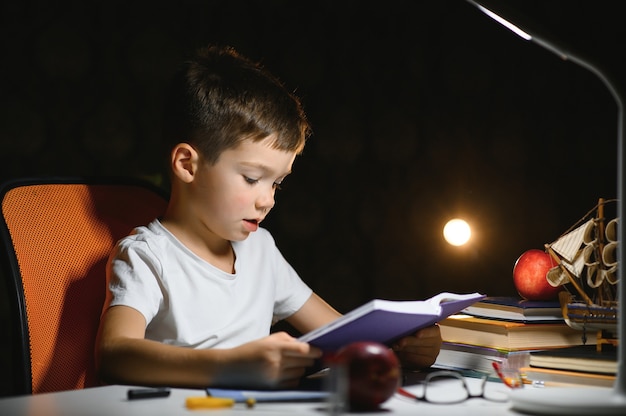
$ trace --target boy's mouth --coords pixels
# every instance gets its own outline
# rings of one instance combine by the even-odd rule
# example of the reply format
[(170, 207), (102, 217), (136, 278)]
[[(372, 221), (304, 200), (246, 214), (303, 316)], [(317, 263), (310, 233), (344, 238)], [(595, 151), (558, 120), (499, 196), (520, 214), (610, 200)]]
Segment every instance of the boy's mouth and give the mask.
[(244, 219), (244, 223), (247, 230), (247, 231), (252, 232), (256, 231), (258, 228), (259, 221), (255, 219)]

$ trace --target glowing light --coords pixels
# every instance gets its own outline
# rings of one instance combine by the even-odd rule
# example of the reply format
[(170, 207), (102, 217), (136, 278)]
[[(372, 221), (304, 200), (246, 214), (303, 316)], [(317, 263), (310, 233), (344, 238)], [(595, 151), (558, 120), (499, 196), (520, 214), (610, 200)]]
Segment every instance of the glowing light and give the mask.
[(450, 244), (456, 246), (460, 246), (466, 244), (469, 240), (471, 236), (471, 229), (468, 223), (464, 220), (456, 218), (458, 219), (453, 219), (447, 222), (443, 230), (443, 234), (446, 241)]

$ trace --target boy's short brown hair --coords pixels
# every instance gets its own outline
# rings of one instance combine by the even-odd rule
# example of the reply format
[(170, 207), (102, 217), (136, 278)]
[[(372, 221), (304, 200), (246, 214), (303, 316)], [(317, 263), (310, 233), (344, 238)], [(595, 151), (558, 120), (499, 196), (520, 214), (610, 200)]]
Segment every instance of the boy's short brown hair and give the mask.
[(303, 150), (306, 139), (310, 133), (310, 127), (299, 99), (287, 90), (281, 82), (260, 65), (240, 55), (231, 47), (210, 46), (198, 50), (194, 58), (186, 62), (175, 77), (167, 105), (169, 109), (166, 114), (165, 139), (169, 150), (177, 143), (186, 142), (195, 147), (209, 163), (214, 164), (224, 150), (235, 147), (243, 140), (249, 139), (259, 141), (273, 134), (277, 137), (272, 145), (277, 149), (299, 153)]

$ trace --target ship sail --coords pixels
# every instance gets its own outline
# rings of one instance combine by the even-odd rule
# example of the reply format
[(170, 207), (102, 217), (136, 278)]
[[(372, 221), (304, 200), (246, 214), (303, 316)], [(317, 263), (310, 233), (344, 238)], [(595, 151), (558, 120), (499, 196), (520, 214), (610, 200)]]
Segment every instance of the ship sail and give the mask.
[[(604, 213), (605, 202), (615, 202), (616, 200), (607, 201), (600, 199), (598, 205), (569, 230), (555, 241), (544, 246), (556, 264), (546, 275), (547, 281), (553, 286), (563, 286), (566, 290), (560, 293), (559, 297), (566, 323), (574, 328), (608, 331), (607, 334), (615, 332), (616, 326), (618, 302), (616, 289), (618, 262), (616, 253), (618, 249), (617, 230), (618, 217), (607, 222)], [(600, 342), (612, 342), (612, 336), (605, 337), (604, 331)], [(575, 290), (570, 293), (570, 288)]]
[[(579, 278), (586, 264), (584, 250), (585, 242), (589, 241), (592, 231), (595, 227), (594, 219), (591, 219), (586, 222), (572, 231), (565, 234), (551, 244), (546, 246), (560, 255), (560, 264), (551, 269), (548, 273), (546, 277), (549, 283), (553, 286), (560, 286), (571, 282), (570, 274)], [(563, 270), (563, 267), (568, 270)]]
[(593, 218), (577, 228), (561, 237), (556, 241), (550, 245), (554, 251), (561, 255), (568, 262), (573, 263), (576, 256), (578, 256), (580, 248), (584, 243), (590, 232), (595, 226)]

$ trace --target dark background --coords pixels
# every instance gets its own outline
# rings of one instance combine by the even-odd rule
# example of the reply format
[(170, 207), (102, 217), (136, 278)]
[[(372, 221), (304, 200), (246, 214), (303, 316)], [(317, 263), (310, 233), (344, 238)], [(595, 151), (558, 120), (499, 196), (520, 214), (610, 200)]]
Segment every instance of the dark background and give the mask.
[[(616, 103), (600, 80), (590, 72), (512, 34), (463, 0), (411, 1), (306, 0), (224, 1), (183, 0), (174, 2), (3, 1), (0, 11), (2, 59), (0, 85), (0, 180), (33, 175), (134, 175), (160, 183), (163, 175), (157, 150), (164, 87), (177, 64), (193, 50), (208, 43), (228, 44), (264, 64), (302, 98), (315, 132), (277, 198), (278, 203), (266, 223), (284, 254), (307, 283), (343, 313), (371, 298), (421, 299), (443, 291), (514, 295), (511, 270), (521, 252), (550, 243), (595, 205), (599, 197), (616, 198)], [(526, 1), (511, 2), (563, 39), (613, 67), (623, 69), (624, 21), (619, 1)], [(440, 233), (446, 220), (458, 215), (467, 218), (475, 229), (470, 246), (456, 249), (444, 243)]]

